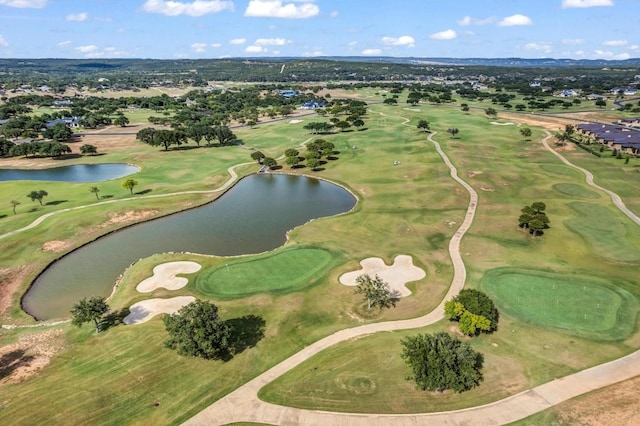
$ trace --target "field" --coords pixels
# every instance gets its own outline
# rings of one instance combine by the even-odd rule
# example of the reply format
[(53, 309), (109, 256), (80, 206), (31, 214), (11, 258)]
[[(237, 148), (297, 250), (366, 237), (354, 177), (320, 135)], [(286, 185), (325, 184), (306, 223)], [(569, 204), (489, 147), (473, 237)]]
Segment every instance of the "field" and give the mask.
[[(457, 106), (424, 104), (405, 108), (402, 94), (398, 106), (371, 105), (364, 130), (322, 136), (335, 144), (339, 160), (326, 163), (320, 172), (284, 167), (284, 172), (313, 174), (344, 185), (359, 197), (359, 204), (349, 214), (316, 220), (290, 231), (286, 245), (264, 255), (224, 258), (185, 254), (163, 254), (140, 260), (127, 270), (110, 304), (117, 311), (150, 296), (135, 292), (135, 286), (161, 262), (190, 259), (204, 265), (186, 287), (170, 295), (194, 295), (210, 299), (220, 308), (221, 316), (251, 330), (263, 326), (263, 335), (227, 362), (182, 358), (163, 346), (166, 334), (160, 317), (136, 326), (114, 326), (95, 337), (90, 327), (53, 326), (46, 330), (60, 330), (59, 346), (39, 372), (14, 383), (0, 376), (0, 422), (30, 423), (179, 424), (255, 376), (321, 338), (341, 329), (374, 322), (413, 318), (428, 313), (439, 304), (451, 283), (452, 269), (446, 246), (465, 215), (469, 195), (450, 178), (448, 168), (416, 124), (422, 118), (429, 120), (431, 129), (462, 177), (480, 194), (475, 221), (462, 242), (461, 253), (467, 268), (467, 287), (487, 289), (502, 312), (498, 332), (469, 340), (485, 357), (485, 377), (480, 387), (462, 394), (420, 392), (403, 378), (409, 373), (399, 355), (402, 336), (453, 329), (445, 320), (424, 329), (376, 334), (335, 345), (285, 374), (262, 391), (264, 400), (299, 407), (340, 411), (402, 413), (449, 410), (487, 403), (592, 365), (620, 357), (640, 347), (637, 312), (640, 229), (615, 209), (606, 195), (586, 185), (582, 175), (542, 148), (543, 127), (559, 127), (525, 115), (534, 132), (530, 141), (523, 140), (516, 124), (519, 114), (500, 115), (497, 126), (485, 115), (479, 102), (466, 114)], [(134, 136), (120, 136), (111, 148), (105, 135), (100, 149), (105, 155), (71, 160), (65, 164), (92, 162), (126, 162), (141, 166), (136, 191), (151, 191), (131, 199), (118, 180), (98, 183), (103, 200), (97, 201), (86, 184), (18, 182), (0, 183), (0, 193), (22, 200), (15, 216), (7, 202), (0, 223), (0, 234), (26, 225), (46, 212), (91, 204), (89, 208), (56, 214), (34, 229), (3, 239), (0, 269), (15, 291), (2, 323), (32, 324), (32, 320), (19, 310), (19, 297), (39, 271), (60, 254), (126, 224), (199, 205), (214, 199), (219, 193), (171, 195), (180, 191), (213, 190), (229, 179), (227, 167), (250, 162), (248, 146), (275, 158), (313, 138), (302, 127), (316, 116), (234, 129), (245, 147), (187, 149), (165, 152), (133, 141)], [(392, 309), (368, 311), (363, 300), (337, 281), (342, 272), (357, 269), (360, 259), (380, 256), (388, 265), (397, 254), (409, 254), (428, 276), (410, 285), (412, 294)], [(594, 172), (598, 183), (619, 193), (630, 208), (640, 212), (637, 158), (627, 164), (566, 147), (561, 152), (573, 162)], [(516, 227), (521, 207), (540, 199), (545, 202), (552, 227), (537, 239)], [(22, 336), (44, 331), (1, 329), (0, 344), (16, 344)], [(46, 189), (53, 203), (42, 207), (24, 199), (32, 189)], [(57, 253), (42, 248), (51, 240), (65, 243)], [(256, 163), (235, 168), (240, 175), (256, 172)], [(366, 100), (382, 100), (381, 94), (366, 92)], [(460, 129), (455, 139), (445, 131), (453, 126)], [(26, 355), (40, 351), (35, 343), (26, 350)], [(167, 290), (155, 290), (153, 297), (168, 296)], [(52, 161), (27, 159), (42, 166)], [(143, 198), (160, 193), (166, 198)]]

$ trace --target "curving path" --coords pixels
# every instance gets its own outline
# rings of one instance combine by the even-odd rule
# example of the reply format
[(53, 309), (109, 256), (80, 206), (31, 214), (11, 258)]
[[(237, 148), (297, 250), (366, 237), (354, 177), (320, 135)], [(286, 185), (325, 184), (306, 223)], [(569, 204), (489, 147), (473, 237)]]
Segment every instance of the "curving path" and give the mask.
[[(443, 301), (434, 311), (422, 317), (410, 320), (373, 324), (340, 331), (311, 345), (252, 380), (216, 402), (186, 422), (187, 425), (219, 425), (242, 421), (286, 425), (314, 425), (385, 426), (389, 424), (413, 426), (418, 425), (459, 425), (463, 424), (486, 425), (499, 425), (519, 420), (585, 393), (640, 375), (640, 350), (623, 357), (544, 384), (496, 402), (477, 407), (447, 412), (420, 414), (377, 414), (339, 413), (291, 408), (259, 401), (257, 392), (265, 385), (320, 351), (338, 342), (379, 331), (387, 331), (421, 327), (437, 321), (443, 316)], [(466, 272), (459, 251), (460, 240), (472, 222), (477, 204), (477, 193), (457, 176), (457, 171), (432, 137), (435, 132), (428, 137), (451, 170), (451, 176), (468, 190), (471, 197), (464, 221), (450, 242), (449, 250), (454, 266), (454, 276), (451, 287), (444, 300), (449, 298), (463, 288)], [(589, 185), (606, 192), (617, 207), (636, 223), (640, 225), (640, 218), (628, 209), (617, 194), (594, 183), (592, 174), (587, 170), (572, 164), (547, 144), (551, 135), (548, 131), (542, 142), (545, 147), (567, 165), (583, 172)]]
[[(380, 419), (379, 424), (388, 424), (391, 418), (395, 422), (400, 416), (388, 416), (369, 414), (332, 413), (298, 409), (263, 402), (257, 396), (260, 389), (275, 379), (321, 351), (340, 342), (356, 337), (383, 331), (392, 331), (424, 327), (440, 320), (444, 317), (444, 303), (459, 292), (463, 287), (466, 279), (466, 270), (460, 254), (460, 241), (471, 225), (474, 218), (478, 199), (476, 191), (464, 181), (458, 177), (456, 169), (442, 150), (438, 142), (431, 138), (438, 132), (434, 132), (428, 137), (450, 170), (452, 178), (462, 185), (470, 194), (470, 200), (464, 220), (450, 241), (449, 252), (454, 268), (454, 274), (450, 288), (440, 304), (432, 311), (426, 315), (412, 319), (371, 324), (338, 331), (312, 344), (253, 379), (226, 396), (214, 403), (185, 423), (189, 425), (221, 425), (234, 422), (247, 421), (275, 424), (322, 424), (326, 425), (349, 424), (372, 424), (372, 418)], [(412, 425), (416, 425), (415, 416), (406, 417)]]
[(117, 203), (133, 200), (135, 200), (168, 197), (172, 196), (190, 194), (203, 194), (219, 192), (227, 189), (237, 180), (238, 176), (234, 169), (239, 166), (250, 164), (255, 164), (252, 162), (248, 162), (235, 165), (228, 168), (227, 171), (231, 177), (227, 181), (217, 188), (209, 190), (198, 190), (177, 192), (173, 193), (150, 195), (145, 195), (137, 197), (133, 197), (104, 201), (87, 205), (74, 207), (58, 210), (42, 215), (26, 226), (0, 235), (0, 239), (8, 237), (36, 227), (48, 218), (61, 213), (102, 205)]

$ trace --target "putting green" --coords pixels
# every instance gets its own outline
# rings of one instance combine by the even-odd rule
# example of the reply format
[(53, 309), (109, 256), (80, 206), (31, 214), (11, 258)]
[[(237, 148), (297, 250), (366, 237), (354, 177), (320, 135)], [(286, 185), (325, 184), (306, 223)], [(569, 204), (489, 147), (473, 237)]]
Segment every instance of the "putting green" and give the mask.
[(584, 277), (547, 273), (536, 271), (505, 268), (499, 268), (486, 272), (481, 283), (482, 288), (495, 298), (497, 307), (501, 312), (525, 322), (557, 328), (569, 333), (602, 340), (616, 340), (625, 338), (634, 331), (637, 303), (633, 295), (623, 289), (607, 283)]
[(247, 258), (230, 259), (228, 263), (205, 269), (199, 273), (195, 281), (195, 290), (208, 297), (229, 298), (243, 297), (258, 293), (276, 293), (281, 294), (300, 290), (313, 284), (326, 274), (329, 265), (338, 257), (329, 251), (312, 248), (294, 248), (271, 254)]

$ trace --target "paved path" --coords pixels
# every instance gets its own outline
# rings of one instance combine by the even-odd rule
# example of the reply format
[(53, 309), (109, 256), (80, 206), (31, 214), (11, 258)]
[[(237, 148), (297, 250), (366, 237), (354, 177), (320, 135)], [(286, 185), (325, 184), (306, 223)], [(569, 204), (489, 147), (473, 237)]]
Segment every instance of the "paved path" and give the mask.
[(36, 227), (48, 218), (61, 213), (88, 208), (101, 205), (117, 203), (133, 200), (167, 197), (189, 194), (202, 194), (219, 192), (225, 190), (233, 184), (237, 180), (238, 176), (234, 169), (239, 166), (250, 164), (255, 164), (252, 162), (233, 165), (227, 169), (230, 177), (227, 181), (217, 188), (209, 190), (197, 190), (163, 194), (149, 195), (104, 201), (87, 205), (80, 206), (58, 210), (42, 215), (26, 226), (0, 235), (0, 239), (2, 239), (25, 231)]
[[(186, 422), (187, 425), (220, 425), (241, 421), (256, 422), (280, 425), (316, 425), (385, 426), (390, 424), (402, 426), (429, 425), (499, 425), (516, 421), (588, 392), (640, 375), (640, 350), (622, 358), (549, 382), (499, 401), (482, 406), (447, 412), (403, 415), (342, 413), (297, 409), (268, 403), (258, 400), (257, 393), (262, 387), (315, 354), (332, 345), (351, 338), (380, 331), (387, 331), (421, 327), (437, 321), (443, 317), (443, 303), (463, 287), (466, 273), (459, 251), (460, 240), (472, 222), (477, 204), (477, 193), (457, 176), (457, 171), (432, 137), (434, 133), (428, 137), (450, 169), (452, 177), (467, 189), (471, 196), (465, 220), (450, 242), (449, 250), (454, 266), (454, 276), (451, 287), (442, 303), (432, 312), (422, 317), (410, 320), (373, 324), (340, 331), (309, 346), (216, 402)], [(628, 209), (617, 194), (594, 183), (592, 173), (572, 164), (547, 144), (551, 135), (548, 131), (542, 144), (564, 163), (583, 172), (588, 184), (609, 194), (614, 204), (632, 220), (640, 226), (640, 218)]]
[[(187, 425), (221, 425), (234, 422), (249, 421), (283, 425), (314, 424), (332, 425), (343, 424), (353, 425), (354, 416), (369, 424), (372, 416), (383, 418), (386, 416), (320, 412), (309, 410), (303, 410), (271, 404), (259, 400), (257, 394), (260, 389), (299, 364), (329, 347), (352, 338), (382, 331), (401, 330), (424, 327), (440, 320), (444, 317), (444, 303), (459, 292), (463, 288), (466, 278), (466, 270), (459, 251), (460, 241), (472, 223), (475, 214), (478, 198), (476, 191), (469, 185), (457, 176), (457, 171), (436, 141), (432, 139), (436, 132), (429, 135), (429, 139), (450, 169), (452, 178), (462, 185), (470, 193), (470, 200), (464, 220), (450, 241), (449, 250), (454, 269), (453, 279), (448, 292), (440, 304), (429, 314), (413, 319), (370, 324), (339, 331), (312, 344), (263, 373), (213, 404), (188, 421)], [(390, 420), (387, 416), (382, 424)]]

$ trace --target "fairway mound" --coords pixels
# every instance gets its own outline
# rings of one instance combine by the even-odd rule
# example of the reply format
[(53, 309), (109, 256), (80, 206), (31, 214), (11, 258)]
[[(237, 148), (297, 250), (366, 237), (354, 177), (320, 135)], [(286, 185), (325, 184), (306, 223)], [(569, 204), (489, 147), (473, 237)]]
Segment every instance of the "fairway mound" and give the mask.
[(130, 308), (130, 314), (125, 317), (123, 321), (126, 325), (131, 325), (143, 323), (149, 320), (156, 315), (163, 313), (170, 314), (176, 313), (180, 308), (196, 300), (194, 296), (179, 296), (174, 298), (164, 299), (158, 298), (150, 299), (135, 303)]
[(426, 275), (424, 270), (413, 265), (412, 257), (408, 255), (398, 255), (391, 266), (386, 265), (383, 259), (375, 257), (365, 259), (360, 262), (362, 269), (342, 274), (339, 278), (340, 283), (347, 286), (357, 286), (356, 279), (361, 275), (366, 274), (372, 277), (377, 276), (388, 284), (394, 297), (405, 297), (410, 295), (411, 291), (406, 287), (406, 283), (423, 279)]
[(189, 279), (182, 277), (177, 277), (176, 274), (188, 274), (197, 272), (201, 269), (201, 265), (195, 262), (187, 261), (177, 261), (175, 262), (170, 262), (158, 265), (153, 270), (153, 276), (145, 279), (137, 285), (136, 290), (142, 293), (148, 293), (160, 288), (164, 288), (168, 290), (177, 290), (187, 285)]

